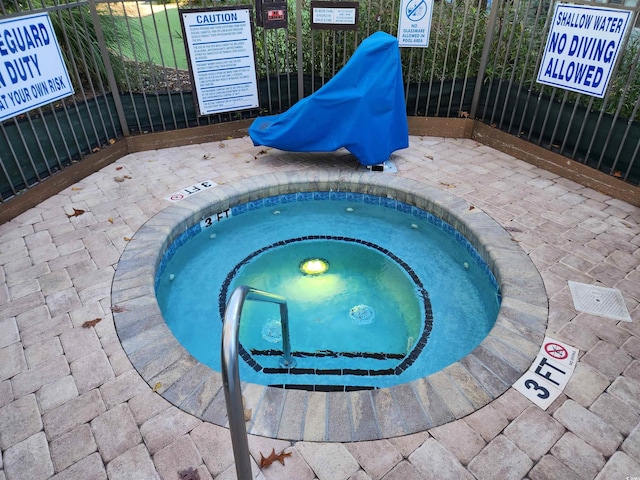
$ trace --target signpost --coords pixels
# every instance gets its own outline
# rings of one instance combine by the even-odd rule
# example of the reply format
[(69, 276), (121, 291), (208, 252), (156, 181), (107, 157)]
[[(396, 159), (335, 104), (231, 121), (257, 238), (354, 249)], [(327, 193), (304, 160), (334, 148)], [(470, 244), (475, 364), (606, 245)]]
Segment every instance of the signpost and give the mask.
[(622, 44), (629, 27), (632, 11), (582, 5), (557, 3), (555, 9), (537, 79), (538, 83), (544, 84), (594, 96), (601, 98), (604, 96)]
[(50, 20), (46, 12), (0, 20), (0, 121), (10, 118), (73, 94), (74, 91)]
[(187, 45), (187, 55), (194, 86), (197, 107), (201, 116), (224, 112), (255, 108), (259, 106), (251, 17), (251, 7), (240, 6), (209, 9), (197, 9), (181, 10), (180, 15), (185, 41)]

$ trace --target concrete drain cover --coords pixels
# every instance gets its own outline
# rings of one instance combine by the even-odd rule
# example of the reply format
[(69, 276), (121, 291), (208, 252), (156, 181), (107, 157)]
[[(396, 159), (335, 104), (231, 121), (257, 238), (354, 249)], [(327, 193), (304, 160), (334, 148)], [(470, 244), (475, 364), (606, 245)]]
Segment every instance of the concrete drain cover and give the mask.
[(620, 291), (616, 289), (612, 289), (568, 281), (574, 304), (576, 310), (582, 312), (628, 322), (632, 321), (627, 309)]

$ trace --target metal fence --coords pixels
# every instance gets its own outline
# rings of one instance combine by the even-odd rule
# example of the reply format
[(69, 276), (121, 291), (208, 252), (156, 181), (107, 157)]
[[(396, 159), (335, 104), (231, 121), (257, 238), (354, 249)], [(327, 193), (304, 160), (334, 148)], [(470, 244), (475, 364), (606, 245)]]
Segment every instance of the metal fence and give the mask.
[[(358, 28), (352, 31), (312, 30), (308, 0), (288, 0), (288, 28), (266, 29), (255, 27), (255, 48), (260, 106), (254, 110), (199, 116), (195, 106), (178, 9), (248, 4), (244, 0), (168, 2), (93, 0), (10, 0), (0, 2), (0, 20), (37, 12), (47, 12), (53, 24), (75, 91), (73, 96), (0, 122), (0, 202), (5, 202), (66, 167), (124, 137), (218, 123), (284, 111), (301, 98), (319, 89), (347, 62), (360, 42), (376, 30), (397, 34), (400, 0), (360, 0)], [(625, 41), (607, 93), (603, 99), (542, 85), (535, 82), (555, 4), (539, 0), (436, 0), (433, 7), (430, 39), (428, 48), (401, 48), (407, 115), (473, 118), (635, 185), (640, 185), (640, 45), (638, 0), (619, 0), (613, 6), (633, 11), (635, 27)], [(604, 5), (596, 1), (585, 5)]]

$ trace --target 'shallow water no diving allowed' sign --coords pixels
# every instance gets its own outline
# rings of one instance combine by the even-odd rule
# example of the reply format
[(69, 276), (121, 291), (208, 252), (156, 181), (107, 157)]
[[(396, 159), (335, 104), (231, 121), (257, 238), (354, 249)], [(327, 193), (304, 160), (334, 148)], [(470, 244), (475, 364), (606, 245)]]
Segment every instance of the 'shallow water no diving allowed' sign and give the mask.
[(605, 94), (614, 67), (632, 17), (632, 11), (582, 5), (560, 4), (556, 5), (540, 68), (536, 82), (602, 98)]

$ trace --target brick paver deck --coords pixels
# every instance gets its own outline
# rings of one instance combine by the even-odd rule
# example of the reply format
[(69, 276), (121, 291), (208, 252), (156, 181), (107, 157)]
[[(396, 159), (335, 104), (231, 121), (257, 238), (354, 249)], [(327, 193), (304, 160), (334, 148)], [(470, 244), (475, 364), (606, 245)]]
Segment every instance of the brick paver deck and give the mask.
[[(254, 176), (296, 170), (316, 171), (355, 168), (356, 162), (347, 153), (300, 155), (253, 147), (249, 138), (130, 154), (0, 227), (0, 479), (180, 479), (180, 473), (193, 469), (201, 480), (236, 478), (229, 430), (187, 414), (154, 392), (133, 367), (120, 342), (113, 322), (111, 285), (120, 256), (140, 225), (169, 205), (164, 196), (205, 179), (222, 185)], [(565, 392), (546, 410), (539, 409), (512, 387), (485, 406), (464, 417), (418, 433), (372, 441), (339, 443), (320, 438), (292, 442), (253, 435), (249, 439), (256, 478), (285, 480), (446, 479), (620, 479), (640, 477), (640, 210), (475, 142), (411, 136), (410, 147), (393, 156), (400, 176), (452, 193), (485, 212), (506, 228), (534, 262), (544, 281), (550, 307), (546, 334), (580, 349), (580, 359)], [(576, 311), (567, 284), (569, 280), (621, 290), (633, 322), (621, 322)], [(259, 470), (260, 453), (267, 455), (272, 449), (291, 452), (283, 467), (278, 462)], [(305, 409), (306, 418), (329, 425), (331, 419), (313, 414), (318, 409), (310, 402)], [(82, 328), (84, 322), (100, 319), (92, 328)], [(260, 401), (246, 391), (247, 401)], [(85, 212), (73, 217), (74, 208)]]

